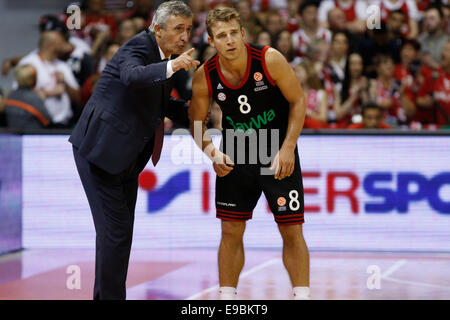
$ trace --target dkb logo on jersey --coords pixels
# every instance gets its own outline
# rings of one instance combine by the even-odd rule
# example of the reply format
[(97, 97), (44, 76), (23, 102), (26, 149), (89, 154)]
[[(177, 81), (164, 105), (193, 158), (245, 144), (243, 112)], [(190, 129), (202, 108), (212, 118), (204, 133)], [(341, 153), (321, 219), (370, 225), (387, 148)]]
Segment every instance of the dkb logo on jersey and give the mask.
[(147, 213), (154, 213), (162, 209), (172, 202), (178, 195), (190, 190), (190, 173), (188, 170), (182, 171), (170, 177), (163, 185), (156, 189), (157, 179), (155, 173), (149, 170), (144, 170), (139, 177), (139, 186), (143, 189), (147, 191)]

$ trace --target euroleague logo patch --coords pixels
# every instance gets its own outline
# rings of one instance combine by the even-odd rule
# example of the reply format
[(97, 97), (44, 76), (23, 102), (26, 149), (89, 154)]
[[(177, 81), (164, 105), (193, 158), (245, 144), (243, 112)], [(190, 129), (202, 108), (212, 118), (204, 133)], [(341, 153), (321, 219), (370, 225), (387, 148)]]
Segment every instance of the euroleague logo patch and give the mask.
[(218, 94), (218, 100), (222, 101), (226, 100), (226, 95), (225, 94), (221, 92), (221, 93)]
[(257, 81), (261, 81), (263, 79), (263, 75), (259, 72), (255, 72), (253, 78), (254, 76), (254, 80)]
[(281, 207), (286, 205), (286, 199), (284, 197), (279, 197), (277, 200), (278, 207), (279, 206)]

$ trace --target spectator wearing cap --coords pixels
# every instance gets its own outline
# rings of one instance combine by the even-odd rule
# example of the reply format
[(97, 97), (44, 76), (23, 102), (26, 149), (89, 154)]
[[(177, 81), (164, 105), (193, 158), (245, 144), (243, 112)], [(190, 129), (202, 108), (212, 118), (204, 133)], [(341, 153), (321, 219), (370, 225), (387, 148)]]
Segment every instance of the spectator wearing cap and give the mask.
[(350, 124), (347, 128), (350, 129), (390, 129), (391, 127), (382, 121), (382, 110), (377, 104), (373, 103), (369, 103), (363, 106), (362, 113), (362, 121), (359, 123)]
[(94, 73), (94, 67), (95, 63), (93, 58), (91, 55), (91, 48), (87, 42), (80, 38), (70, 34), (65, 22), (56, 16), (52, 15), (45, 15), (40, 19), (39, 26), (40, 33), (47, 31), (55, 31), (61, 33), (65, 40), (64, 48), (58, 58), (67, 62), (71, 69), (80, 87), (90, 75)]
[(423, 24), (425, 32), (420, 35), (419, 40), (421, 45), (422, 63), (427, 66), (435, 70), (439, 68), (440, 64), (442, 50), (449, 40), (449, 36), (444, 31), (444, 16), (441, 8), (437, 6), (431, 6), (426, 10)]
[(61, 33), (54, 31), (44, 31), (40, 37), (38, 51), (34, 51), (29, 54), (20, 60), (19, 65), (31, 64), (36, 70), (37, 76), (36, 89), (40, 91), (44, 98), (45, 105), (51, 117), (54, 124), (63, 127), (68, 127), (73, 116), (72, 103), (75, 107), (80, 106), (81, 98), (79, 85), (72, 72), (68, 64), (58, 59), (64, 46), (65, 41)]
[(6, 123), (8, 128), (24, 130), (29, 130), (42, 129), (49, 126), (51, 122), (51, 119), (42, 99), (34, 90), (36, 85), (37, 77), (36, 69), (32, 65), (26, 64), (15, 67), (15, 78), (18, 84), (18, 88), (10, 93), (7, 100), (5, 102), (5, 109)]
[[(65, 61), (71, 69), (79, 85), (81, 86), (87, 78), (95, 72), (94, 65), (94, 61), (90, 53), (92, 48), (82, 39), (72, 35), (69, 33), (65, 23), (57, 17), (53, 15), (43, 15), (39, 22), (39, 30), (41, 34), (47, 31), (52, 31), (59, 32), (63, 37), (65, 41), (61, 46), (62, 48), (59, 54), (58, 59)], [(2, 74), (6, 76), (11, 68), (15, 67), (23, 57), (22, 55), (3, 60)], [(38, 53), (38, 47), (33, 51)]]
[(302, 23), (300, 29), (296, 31), (293, 35), (293, 39), (294, 47), (296, 50), (298, 56), (304, 57), (306, 54), (307, 48), (310, 42), (315, 39), (322, 39), (330, 43), (331, 41), (331, 33), (328, 29), (324, 28), (319, 25), (318, 14), (318, 1), (310, 0), (305, 0), (299, 7), (299, 14), (301, 18)]

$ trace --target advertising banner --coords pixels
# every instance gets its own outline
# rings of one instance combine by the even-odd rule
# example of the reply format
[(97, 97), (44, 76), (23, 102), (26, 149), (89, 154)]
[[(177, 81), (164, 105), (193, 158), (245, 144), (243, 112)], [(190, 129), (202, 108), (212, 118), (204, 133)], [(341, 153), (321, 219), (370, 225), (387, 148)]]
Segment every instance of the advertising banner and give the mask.
[[(308, 247), (313, 250), (442, 251), (450, 251), (450, 136), (317, 136), (300, 136), (298, 143), (305, 195), (305, 222), (303, 230)], [(217, 248), (220, 240), (220, 220), (215, 217), (215, 174), (209, 159), (202, 154), (189, 135), (165, 136), (163, 152), (156, 168), (150, 162), (140, 177), (134, 232), (133, 248), (179, 248), (190, 247)], [(66, 136), (23, 136), (23, 243), (25, 248), (93, 248), (95, 243), (94, 227), (87, 200), (76, 170), (71, 147)], [(246, 226), (245, 248), (281, 248), (282, 242), (275, 222), (263, 194)], [(218, 147), (221, 137), (215, 137), (214, 143)]]

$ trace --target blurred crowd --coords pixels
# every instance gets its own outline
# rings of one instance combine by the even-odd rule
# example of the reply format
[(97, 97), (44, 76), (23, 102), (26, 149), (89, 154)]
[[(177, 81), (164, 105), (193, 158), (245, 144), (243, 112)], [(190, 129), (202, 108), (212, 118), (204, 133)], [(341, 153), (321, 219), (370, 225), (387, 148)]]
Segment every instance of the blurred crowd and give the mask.
[[(190, 46), (196, 48), (196, 58), (203, 62), (215, 55), (215, 49), (209, 46), (205, 23), (208, 10), (218, 6), (234, 6), (239, 13), (245, 30), (246, 42), (275, 47), (286, 57), (302, 85), (305, 94), (307, 111), (304, 128), (321, 129), (389, 129), (434, 130), (450, 128), (450, 4), (445, 0), (265, 0), (187, 0), (194, 14), (194, 26)], [(68, 129), (73, 128), (103, 69), (121, 45), (150, 25), (154, 11), (159, 3), (151, 0), (123, 1), (123, 5), (111, 9), (113, 0), (88, 0), (77, 3), (81, 9), (81, 29), (68, 30), (66, 8), (58, 15), (46, 15), (40, 18), (38, 48), (28, 53), (20, 53), (15, 57), (2, 58), (2, 72), (4, 76), (14, 73), (15, 81), (11, 88), (0, 90), (0, 126), (22, 129), (61, 128)], [(171, 95), (187, 100), (191, 98), (192, 72), (179, 71), (175, 75), (175, 86)], [(221, 128), (221, 110), (214, 102), (211, 106), (210, 127)], [(166, 119), (166, 131), (172, 130), (175, 124)]]

